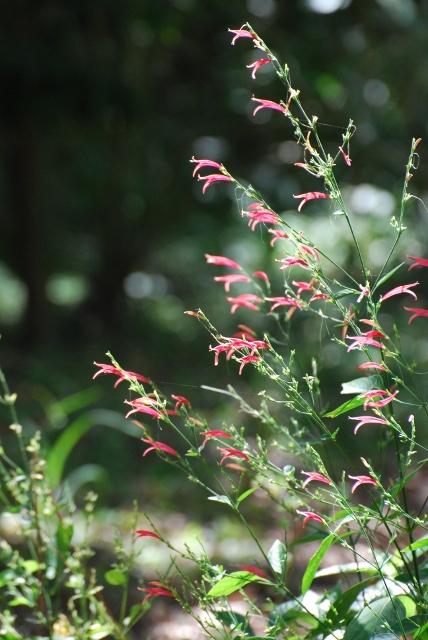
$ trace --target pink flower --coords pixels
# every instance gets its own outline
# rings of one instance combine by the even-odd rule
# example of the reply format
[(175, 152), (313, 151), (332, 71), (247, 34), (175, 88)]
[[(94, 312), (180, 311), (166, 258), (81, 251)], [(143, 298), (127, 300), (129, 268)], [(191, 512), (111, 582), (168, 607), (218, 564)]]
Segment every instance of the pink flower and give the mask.
[(381, 296), (380, 301), (383, 301), (393, 296), (403, 293), (407, 293), (414, 297), (416, 299), (417, 299), (417, 295), (412, 291), (408, 290), (412, 287), (416, 287), (419, 283), (420, 282), (414, 282), (416, 283), (399, 286), (394, 288), (385, 294), (386, 295)]
[(302, 471), (302, 475), (303, 474), (309, 477), (303, 482), (302, 487), (303, 488), (305, 488), (308, 483), (312, 481), (317, 481), (325, 483), (329, 485), (331, 485), (331, 483), (329, 479), (325, 476), (319, 473), (315, 472), (310, 472)]
[(151, 537), (155, 538), (160, 539), (159, 535), (151, 531), (147, 530), (134, 530), (133, 533), (137, 535), (137, 538), (142, 537)]
[(239, 371), (239, 375), (241, 375), (243, 369), (246, 364), (250, 362), (258, 362), (262, 359), (258, 356), (252, 355), (248, 355), (243, 357), (238, 361), (242, 364), (241, 365)]
[(256, 73), (260, 67), (271, 62), (270, 58), (262, 58), (249, 65), (248, 64), (246, 68), (253, 69), (252, 74), (252, 78), (255, 79), (256, 75)]
[(225, 286), (225, 291), (228, 292), (230, 291), (230, 284), (238, 282), (250, 282), (250, 280), (247, 276), (239, 274), (228, 274), (230, 275), (218, 276), (214, 277), (214, 281), (219, 282), (223, 282)]
[(225, 432), (220, 430), (210, 430), (208, 431), (200, 432), (199, 436), (200, 435), (206, 436), (202, 444), (202, 449), (205, 445), (207, 441), (208, 442), (211, 438), (217, 437), (221, 437), (229, 439), (231, 438), (231, 436)]
[(179, 454), (173, 449), (169, 446), (161, 442), (157, 441), (149, 440), (151, 439), (142, 438), (142, 441), (151, 445), (151, 446), (144, 451), (143, 456), (144, 458), (151, 450), (159, 451), (170, 454), (176, 457), (179, 457)]
[(184, 405), (185, 406), (189, 407), (191, 406), (189, 400), (184, 397), (185, 396), (171, 394), (171, 398), (176, 401), (175, 410), (176, 413), (180, 407)]
[(343, 147), (339, 147), (339, 149), (345, 161), (348, 166), (351, 166), (351, 161), (349, 157), (350, 156), (346, 154), (342, 148)]
[(93, 377), (94, 380), (98, 375), (103, 374), (113, 374), (118, 376), (118, 380), (113, 384), (115, 389), (123, 380), (134, 381), (133, 379), (137, 380), (142, 382), (149, 383), (148, 379), (141, 375), (130, 371), (123, 371), (112, 365), (108, 364), (101, 364), (94, 362), (94, 366), (95, 365), (101, 368), (97, 371)]
[[(215, 352), (215, 365), (218, 365), (218, 357), (221, 352), (226, 351), (226, 358), (228, 361), (236, 350), (249, 349), (252, 356), (256, 350), (265, 348), (270, 349), (269, 343), (259, 340), (245, 339), (239, 336), (231, 338), (224, 338), (227, 342), (220, 344), (215, 347), (210, 346), (210, 350)], [(252, 338), (251, 334), (249, 338)]]
[(253, 303), (260, 303), (264, 301), (258, 296), (250, 293), (245, 293), (233, 298), (231, 297), (227, 297), (226, 300), (232, 304), (231, 311), (232, 315), (238, 307), (244, 307), (258, 312), (259, 308)]
[(274, 235), (270, 242), (270, 246), (273, 247), (275, 243), (278, 239), (286, 239), (289, 237), (288, 234), (283, 231), (271, 229), (269, 229), (268, 232)]
[(413, 256), (408, 255), (407, 257), (415, 262), (409, 267), (409, 271), (418, 266), (428, 267), (428, 259), (425, 259)]
[(228, 29), (229, 32), (235, 34), (232, 40), (232, 45), (234, 45), (237, 39), (242, 38), (252, 38), (250, 39), (256, 40), (256, 35), (254, 34), (250, 31), (241, 27), (240, 29), (236, 30)]
[[(368, 407), (372, 408), (376, 408), (383, 407), (390, 403), (395, 398), (398, 393), (398, 391), (392, 394), (384, 390), (372, 390), (361, 395), (366, 398), (364, 405), (364, 410)], [(375, 401), (371, 399), (378, 396), (387, 396), (380, 400)]]
[(196, 163), (197, 163), (194, 170), (192, 176), (193, 174), (194, 177), (198, 170), (204, 167), (206, 167), (215, 168), (220, 170), (222, 169), (222, 165), (216, 162), (211, 160), (205, 159), (198, 160), (193, 157), (192, 158), (189, 162)]
[(359, 428), (364, 425), (369, 424), (388, 424), (388, 421), (378, 417), (374, 416), (358, 416), (356, 417), (349, 417), (350, 420), (357, 420), (359, 421), (357, 425), (355, 426), (354, 430), (354, 434), (356, 434)]
[(248, 216), (249, 220), (248, 226), (254, 231), (257, 225), (261, 223), (268, 224), (278, 224), (281, 220), (277, 214), (273, 212), (268, 209), (264, 208), (259, 205), (250, 205), (249, 211), (242, 210), (242, 215)]
[(267, 275), (264, 271), (257, 271), (252, 274), (253, 276), (254, 277), (262, 279), (265, 282), (269, 284), (269, 279)]
[(304, 244), (301, 244), (300, 247), (303, 252), (308, 254), (314, 257), (319, 260), (319, 256), (317, 251), (314, 247), (310, 247)]
[(332, 300), (330, 296), (324, 293), (319, 292), (317, 293), (316, 293), (310, 298), (309, 302), (311, 302), (319, 300), (326, 300), (330, 301)]
[(206, 189), (212, 184), (215, 182), (222, 181), (232, 181), (232, 177), (222, 174), (211, 174), (206, 176), (202, 176), (198, 175), (198, 180), (206, 181), (203, 187), (202, 192), (205, 193)]
[(289, 257), (281, 259), (275, 259), (276, 262), (281, 262), (284, 266), (280, 267), (280, 271), (285, 269), (290, 266), (297, 265), (299, 265), (305, 268), (309, 268), (309, 263), (301, 258)]
[(299, 204), (298, 211), (300, 211), (304, 204), (311, 200), (316, 199), (329, 199), (331, 196), (327, 194), (320, 192), (308, 192), (308, 193), (292, 196), (295, 198), (303, 198), (302, 202)]
[(288, 297), (268, 297), (264, 299), (270, 302), (274, 302), (269, 312), (270, 314), (277, 308), (281, 306), (291, 306), (300, 308), (304, 308), (304, 303), (292, 298)]
[[(143, 600), (142, 602), (143, 606), (147, 600), (152, 597), (157, 595), (161, 595), (170, 597), (174, 597), (171, 591), (167, 589), (163, 585), (160, 587), (153, 587), (143, 588), (137, 587), (138, 590), (148, 593)], [(149, 584), (155, 584), (153, 581)]]
[(358, 298), (357, 299), (357, 303), (360, 303), (364, 296), (368, 296), (370, 295), (370, 291), (368, 287), (366, 286), (362, 286), (360, 283), (359, 286), (361, 290), (361, 292)]
[(413, 315), (409, 318), (408, 323), (409, 325), (415, 318), (420, 317), (428, 317), (428, 310), (427, 310), (420, 308), (410, 308), (404, 307), (404, 309), (408, 311), (413, 312)]
[(287, 111), (286, 107), (282, 106), (282, 105), (275, 102), (269, 100), (259, 99), (258, 99), (253, 96), (251, 99), (256, 102), (261, 103), (256, 107), (253, 112), (253, 117), (260, 110), (266, 108), (274, 110), (277, 110), (285, 114), (287, 113)]
[(377, 370), (387, 371), (387, 368), (383, 365), (379, 363), (370, 361), (362, 364), (358, 366), (358, 370), (363, 370), (368, 368), (379, 369)]
[(240, 266), (235, 262), (223, 256), (219, 256), (207, 254), (205, 254), (205, 259), (206, 257), (207, 264), (213, 264), (217, 266), (223, 266), (235, 269), (240, 270)]
[(234, 448), (227, 448), (217, 447), (217, 448), (223, 455), (222, 459), (220, 460), (220, 464), (222, 464), (225, 460), (229, 458), (229, 457), (240, 458), (244, 459), (248, 461), (249, 457), (244, 453)]
[(315, 513), (311, 511), (306, 511), (296, 510), (297, 513), (304, 516), (303, 525), (304, 528), (309, 520), (314, 520), (323, 524), (325, 524), (325, 523), (322, 517)]
[(346, 336), (346, 339), (352, 340), (353, 344), (348, 347), (347, 352), (359, 348), (361, 349), (364, 346), (372, 346), (377, 347), (382, 349), (385, 347), (380, 342), (373, 339), (367, 336)]
[(353, 476), (349, 475), (347, 476), (351, 479), (356, 480), (351, 489), (351, 493), (353, 493), (359, 486), (363, 484), (367, 484), (378, 485), (377, 481), (372, 478), (371, 477), (362, 475), (358, 476)]
[(309, 283), (305, 281), (292, 281), (292, 284), (297, 287), (298, 287), (297, 293), (298, 297), (302, 291), (312, 291), (315, 283), (317, 281), (313, 280), (312, 279)]
[(165, 414), (155, 406), (159, 403), (151, 398), (144, 397), (146, 398), (137, 398), (131, 401), (125, 400), (124, 402), (129, 405), (133, 407), (126, 415), (126, 419), (130, 415), (134, 413), (142, 413), (150, 415), (154, 418), (158, 419), (165, 420)]

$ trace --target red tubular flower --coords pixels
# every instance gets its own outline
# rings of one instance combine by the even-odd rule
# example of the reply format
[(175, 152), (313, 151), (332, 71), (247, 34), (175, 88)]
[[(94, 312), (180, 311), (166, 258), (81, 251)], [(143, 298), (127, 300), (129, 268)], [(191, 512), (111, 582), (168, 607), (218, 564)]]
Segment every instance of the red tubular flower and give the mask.
[(142, 382), (149, 383), (149, 380), (143, 376), (134, 372), (128, 371), (123, 371), (112, 365), (108, 364), (102, 364), (94, 362), (94, 366), (95, 365), (101, 368), (94, 374), (93, 379), (95, 379), (98, 375), (103, 374), (113, 374), (118, 376), (118, 380), (113, 384), (115, 389), (123, 380), (134, 381), (133, 379), (137, 380)]
[(267, 274), (263, 271), (257, 271), (252, 274), (254, 277), (262, 279), (265, 282), (269, 284), (269, 279)]
[(236, 310), (237, 308), (242, 307), (250, 309), (255, 311), (259, 311), (259, 309), (255, 303), (260, 303), (264, 301), (258, 296), (254, 294), (246, 293), (233, 298), (231, 297), (227, 297), (226, 300), (232, 304), (231, 311), (232, 315)]
[(251, 100), (260, 103), (253, 111), (253, 117), (260, 110), (266, 108), (279, 111), (285, 114), (287, 113), (287, 108), (275, 102), (268, 100), (258, 99), (253, 96)]
[(144, 397), (146, 398), (137, 398), (131, 401), (125, 400), (124, 402), (134, 408), (128, 412), (125, 417), (127, 418), (130, 415), (134, 413), (144, 413), (150, 415), (154, 418), (165, 420), (165, 415), (156, 406), (158, 402), (150, 398)]
[(420, 317), (428, 317), (428, 310), (427, 310), (420, 308), (410, 308), (404, 307), (404, 309), (408, 311), (413, 312), (413, 315), (409, 318), (408, 323), (409, 325), (415, 318)]
[(195, 176), (198, 170), (204, 167), (206, 167), (215, 168), (220, 170), (222, 169), (222, 165), (214, 161), (206, 159), (203, 159), (199, 160), (192, 157), (193, 158), (189, 161), (196, 164), (195, 168), (192, 175)]
[(317, 481), (325, 483), (329, 485), (331, 485), (331, 481), (325, 476), (319, 473), (315, 472), (310, 472), (302, 471), (302, 475), (303, 474), (309, 477), (303, 482), (302, 487), (303, 488), (305, 488), (308, 483), (312, 481)]
[[(364, 403), (364, 410), (368, 407), (372, 408), (376, 408), (382, 407), (390, 403), (395, 398), (398, 393), (398, 391), (392, 394), (384, 390), (371, 390), (361, 395), (360, 397), (365, 397), (366, 399)], [(374, 400), (372, 399), (379, 396), (387, 396), (380, 400)]]
[[(161, 595), (170, 597), (174, 597), (171, 591), (167, 589), (164, 585), (160, 586), (143, 588), (137, 587), (140, 591), (146, 592), (147, 594), (142, 602), (143, 606), (147, 600), (152, 597), (157, 595)], [(150, 582), (150, 584), (156, 584), (154, 582)], [(156, 583), (157, 585), (161, 583)]]
[(289, 257), (281, 259), (275, 259), (276, 262), (280, 262), (284, 265), (279, 269), (280, 271), (285, 269), (290, 266), (297, 265), (307, 268), (309, 267), (309, 263), (301, 258)]
[(300, 308), (304, 308), (304, 303), (292, 298), (288, 297), (268, 297), (264, 299), (270, 302), (274, 302), (269, 312), (270, 314), (277, 308), (281, 306), (290, 306)]
[(256, 77), (256, 73), (260, 67), (271, 62), (270, 58), (262, 58), (258, 60), (251, 64), (246, 66), (248, 68), (253, 70), (251, 75), (254, 80)]
[(164, 452), (179, 458), (179, 454), (173, 449), (169, 446), (161, 442), (148, 439), (142, 438), (142, 441), (151, 445), (151, 446), (144, 451), (143, 456), (144, 457), (152, 450)]
[(351, 166), (351, 160), (349, 157), (342, 148), (343, 147), (339, 147), (339, 149), (345, 161), (348, 166)]
[(232, 178), (223, 174), (209, 174), (211, 175), (204, 176), (198, 175), (198, 180), (206, 181), (203, 187), (202, 192), (205, 193), (205, 192), (210, 185), (216, 182), (221, 181), (232, 181)]
[(318, 292), (320, 293), (316, 293), (310, 298), (309, 302), (312, 302), (320, 300), (326, 300), (330, 301), (332, 300), (330, 296), (324, 293)]
[(160, 539), (159, 535), (149, 530), (135, 530), (131, 533), (133, 533), (137, 535), (137, 538), (142, 537), (151, 537), (155, 538)]
[(315, 513), (311, 511), (306, 511), (296, 510), (297, 513), (304, 516), (303, 525), (304, 528), (309, 520), (313, 520), (325, 524), (325, 523), (322, 517)]
[(246, 364), (250, 362), (257, 362), (261, 361), (261, 358), (257, 356), (253, 355), (248, 355), (243, 357), (238, 361), (242, 364), (241, 365), (239, 371), (239, 375), (241, 375), (243, 369)]
[(381, 296), (380, 301), (383, 301), (393, 296), (398, 295), (403, 293), (407, 293), (414, 297), (416, 299), (417, 299), (417, 295), (412, 291), (408, 290), (412, 287), (419, 285), (419, 282), (415, 282), (415, 283), (404, 285), (399, 286), (394, 288), (385, 294), (386, 295)]
[(314, 257), (319, 260), (319, 255), (317, 251), (314, 247), (310, 247), (304, 244), (301, 244), (300, 247), (302, 251)]
[(292, 284), (297, 287), (298, 287), (297, 293), (298, 297), (302, 291), (313, 291), (316, 281), (312, 279), (309, 283), (305, 281), (292, 281)]
[(230, 291), (230, 284), (238, 282), (250, 282), (250, 279), (246, 276), (242, 274), (229, 274), (227, 275), (214, 277), (214, 281), (219, 282), (223, 282), (225, 286), (225, 291), (228, 292)]
[(234, 269), (240, 270), (240, 266), (235, 262), (226, 257), (222, 256), (213, 255), (205, 254), (205, 259), (206, 257), (207, 264), (213, 264), (217, 266), (223, 266), (228, 267)]
[(358, 416), (354, 417), (349, 417), (350, 420), (359, 420), (358, 424), (354, 427), (354, 434), (356, 434), (359, 428), (364, 425), (369, 424), (378, 424), (387, 425), (388, 421), (384, 419), (374, 416)]
[(210, 430), (208, 431), (200, 432), (199, 436), (200, 435), (206, 436), (201, 446), (204, 447), (206, 443), (207, 442), (212, 438), (216, 437), (220, 437), (230, 439), (231, 437), (230, 435), (223, 431), (219, 430)]
[(275, 243), (278, 239), (286, 239), (289, 237), (288, 234), (283, 231), (271, 229), (269, 229), (268, 232), (274, 235), (270, 242), (270, 246), (273, 247)]
[(272, 224), (277, 225), (280, 221), (279, 216), (275, 213), (266, 209), (260, 209), (253, 211), (242, 211), (242, 215), (244, 215), (249, 218), (248, 226), (254, 231), (257, 225), (261, 223), (268, 224)]
[(371, 477), (362, 475), (358, 476), (353, 476), (349, 475), (347, 476), (351, 479), (356, 480), (351, 489), (351, 493), (353, 493), (360, 485), (365, 484), (378, 485), (377, 481), (372, 478)]
[(407, 257), (415, 262), (408, 268), (409, 271), (418, 266), (428, 267), (428, 259), (425, 259), (413, 256), (408, 255)]
[(329, 199), (331, 196), (325, 193), (319, 192), (308, 192), (308, 193), (296, 195), (292, 196), (295, 198), (303, 198), (302, 202), (299, 204), (298, 211), (300, 211), (304, 204), (311, 200), (316, 199)]
[(369, 368), (375, 369), (383, 371), (387, 371), (387, 368), (383, 365), (379, 363), (370, 361), (362, 364), (358, 366), (358, 370), (363, 370)]
[(346, 339), (352, 340), (353, 344), (348, 347), (347, 352), (359, 348), (361, 349), (364, 346), (372, 346), (383, 349), (384, 348), (383, 344), (379, 342), (368, 336), (346, 336)]
[(175, 410), (173, 411), (177, 412), (179, 408), (183, 405), (189, 407), (191, 406), (189, 400), (188, 400), (183, 396), (171, 394), (171, 398), (176, 401)]
[(229, 32), (235, 34), (232, 40), (231, 44), (234, 45), (237, 39), (242, 38), (250, 38), (254, 40), (256, 40), (256, 35), (254, 34), (250, 31), (242, 27), (240, 29), (236, 30), (228, 29)]
[(249, 457), (244, 453), (234, 448), (227, 448), (217, 447), (217, 448), (223, 455), (222, 459), (220, 460), (220, 464), (221, 464), (227, 459), (230, 457), (239, 458), (241, 458), (248, 461)]

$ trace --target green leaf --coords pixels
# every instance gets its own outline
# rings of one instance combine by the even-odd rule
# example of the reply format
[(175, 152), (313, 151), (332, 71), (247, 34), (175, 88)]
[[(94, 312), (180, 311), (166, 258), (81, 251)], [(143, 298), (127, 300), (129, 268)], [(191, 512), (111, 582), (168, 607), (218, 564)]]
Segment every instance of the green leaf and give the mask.
[(428, 546), (428, 537), (424, 537), (414, 542), (407, 547), (402, 550), (403, 553), (411, 551), (414, 551), (425, 547)]
[(225, 576), (207, 593), (207, 597), (217, 597), (229, 595), (242, 588), (252, 582), (257, 582), (262, 580), (259, 576), (247, 571), (238, 571)]
[(34, 560), (30, 559), (22, 562), (22, 565), (27, 572), (29, 573), (33, 573), (39, 570), (42, 566), (39, 562), (38, 562)]
[(336, 539), (336, 536), (330, 535), (324, 539), (320, 546), (318, 550), (310, 559), (303, 577), (302, 582), (302, 593), (303, 595), (307, 592), (311, 585), (321, 562), (326, 552)]
[(339, 596), (336, 599), (332, 604), (328, 617), (338, 621), (342, 620), (347, 613), (350, 607), (360, 593), (367, 587), (373, 583), (374, 579), (370, 577), (352, 586)]
[(217, 502), (226, 504), (230, 506), (234, 506), (233, 505), (229, 497), (225, 495), (218, 495), (216, 496), (209, 496), (208, 499), (209, 500)]
[(347, 288), (337, 291), (334, 295), (334, 299), (337, 300), (349, 295), (355, 295), (357, 292), (353, 289)]
[(247, 617), (239, 613), (232, 611), (215, 611), (214, 615), (222, 624), (229, 627), (234, 630), (238, 629), (245, 634), (250, 633), (254, 633), (249, 624)]
[(376, 374), (371, 376), (363, 377), (349, 381), (349, 382), (342, 383), (342, 389), (341, 394), (358, 394), (365, 393), (373, 389), (378, 384), (379, 378)]
[(406, 263), (403, 262), (397, 266), (386, 274), (377, 282), (376, 282), (374, 287), (372, 290), (372, 294), (373, 294), (375, 290), (385, 282), (398, 270)]
[(281, 541), (277, 539), (273, 544), (271, 548), (268, 553), (268, 559), (273, 571), (278, 574), (282, 575), (285, 572), (287, 559), (287, 551), (285, 545)]
[(348, 412), (357, 407), (363, 405), (365, 401), (364, 397), (362, 398), (356, 397), (348, 401), (337, 408), (331, 412), (324, 414), (323, 418), (335, 418), (340, 415), (344, 413)]
[(257, 486), (252, 488), (244, 492), (238, 497), (237, 502), (238, 503), (242, 502), (245, 499), (260, 487), (260, 485)]
[(127, 580), (127, 576), (124, 572), (117, 569), (112, 569), (107, 571), (104, 575), (105, 580), (110, 584), (114, 586), (120, 586), (125, 584)]
[(396, 634), (392, 634), (387, 630), (388, 626), (393, 627), (402, 619), (406, 618), (406, 611), (405, 607), (398, 597), (384, 597), (373, 601), (364, 607), (360, 613), (354, 618), (350, 622), (346, 629), (343, 640), (374, 640), (375, 636), (382, 636), (394, 638)]
[(34, 605), (31, 601), (26, 598), (22, 596), (15, 598), (8, 602), (9, 607), (10, 606), (24, 606), (33, 607)]

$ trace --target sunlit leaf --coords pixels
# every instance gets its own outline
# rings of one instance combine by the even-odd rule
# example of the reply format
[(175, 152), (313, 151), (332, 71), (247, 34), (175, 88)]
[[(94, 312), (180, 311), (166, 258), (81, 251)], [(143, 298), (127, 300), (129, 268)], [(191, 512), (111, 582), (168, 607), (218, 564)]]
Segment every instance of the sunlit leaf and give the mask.
[(321, 562), (326, 552), (336, 539), (336, 536), (331, 535), (324, 539), (316, 553), (313, 555), (309, 561), (302, 580), (302, 593), (303, 595), (307, 592), (311, 585)]
[(231, 574), (224, 576), (207, 594), (208, 597), (214, 597), (227, 596), (244, 587), (251, 582), (260, 582), (261, 578), (250, 572), (246, 571), (238, 571)]
[(271, 548), (268, 553), (268, 559), (273, 571), (278, 574), (282, 574), (285, 572), (287, 557), (287, 551), (285, 545), (281, 541), (277, 539), (273, 544)]
[(114, 586), (120, 586), (126, 583), (127, 577), (124, 572), (117, 569), (112, 569), (104, 573), (104, 577), (106, 581), (110, 584)]
[(233, 506), (231, 501), (229, 497), (225, 495), (220, 495), (216, 496), (209, 496), (208, 499), (212, 501), (226, 504), (230, 506)]
[(385, 282), (398, 270), (406, 263), (403, 262), (401, 263), (386, 274), (377, 282), (372, 290), (372, 294), (373, 294), (375, 290)]
[(405, 552), (414, 551), (425, 547), (428, 546), (428, 537), (424, 537), (414, 542), (407, 547), (402, 550), (402, 552)]
[(346, 629), (343, 640), (373, 640), (375, 636), (386, 635), (396, 639), (396, 634), (390, 634), (386, 629), (393, 626), (406, 617), (406, 611), (405, 607), (398, 597), (384, 597), (373, 601), (366, 605), (358, 615), (352, 619)]
[(259, 486), (256, 486), (244, 492), (238, 497), (237, 502), (239, 503), (246, 499), (246, 498), (259, 488)]
[(363, 405), (365, 401), (365, 397), (361, 398), (357, 397), (348, 401), (340, 406), (334, 410), (328, 413), (323, 416), (325, 418), (335, 418), (341, 414), (346, 413), (359, 406)]
[(342, 389), (341, 394), (358, 394), (365, 393), (373, 389), (378, 384), (379, 378), (376, 374), (371, 376), (363, 377), (349, 381), (349, 382), (342, 383)]

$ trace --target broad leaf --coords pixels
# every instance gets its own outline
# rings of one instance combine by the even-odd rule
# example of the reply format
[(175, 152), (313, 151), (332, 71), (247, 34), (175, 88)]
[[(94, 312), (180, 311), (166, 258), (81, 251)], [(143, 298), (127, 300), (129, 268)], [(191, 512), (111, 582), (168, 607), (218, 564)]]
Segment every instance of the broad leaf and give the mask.
[(268, 559), (273, 571), (278, 574), (282, 575), (285, 571), (286, 567), (287, 555), (287, 551), (285, 545), (281, 541), (277, 539), (273, 544), (271, 548), (268, 553)]
[(111, 585), (116, 586), (120, 586), (125, 584), (127, 580), (127, 577), (125, 573), (117, 569), (108, 570), (104, 575), (105, 580)]
[(260, 577), (248, 571), (238, 571), (225, 576), (217, 583), (214, 586), (207, 594), (208, 597), (214, 597), (227, 596), (244, 587), (251, 582), (261, 581)]
[(341, 394), (358, 394), (365, 393), (373, 389), (378, 383), (379, 378), (376, 374), (371, 376), (363, 377), (346, 382), (342, 384), (342, 389)]
[(340, 406), (334, 410), (328, 413), (323, 416), (325, 418), (335, 418), (340, 415), (348, 412), (355, 408), (364, 404), (365, 398), (356, 397), (348, 401)]
[(364, 607), (360, 613), (354, 618), (350, 622), (346, 629), (343, 640), (373, 640), (377, 637), (394, 638), (396, 635), (388, 631), (388, 627), (394, 627), (397, 623), (400, 624), (400, 620), (406, 618), (406, 611), (405, 607), (398, 597), (391, 598), (387, 597), (383, 597), (373, 601)]
[(302, 593), (303, 595), (307, 592), (311, 585), (321, 562), (326, 552), (336, 539), (336, 536), (331, 535), (324, 539), (320, 546), (318, 550), (310, 559), (303, 577), (302, 582)]
[(232, 503), (229, 497), (225, 495), (218, 495), (216, 496), (209, 496), (208, 499), (209, 500), (216, 502), (227, 504), (227, 505), (232, 506)]
[(332, 604), (328, 617), (333, 619), (333, 621), (338, 621), (342, 620), (357, 597), (364, 589), (373, 583), (374, 579), (371, 577), (361, 581), (351, 587), (339, 596), (336, 599)]

